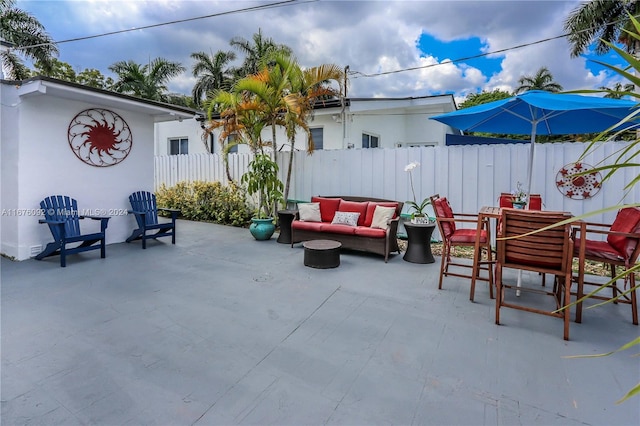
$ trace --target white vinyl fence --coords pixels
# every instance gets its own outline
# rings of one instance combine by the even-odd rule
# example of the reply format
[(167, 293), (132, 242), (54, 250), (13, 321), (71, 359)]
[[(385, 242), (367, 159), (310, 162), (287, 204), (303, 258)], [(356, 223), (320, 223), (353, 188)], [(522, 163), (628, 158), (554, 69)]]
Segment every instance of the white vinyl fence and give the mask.
[[(404, 201), (413, 199), (408, 173), (403, 170), (408, 163), (416, 161), (421, 165), (412, 172), (417, 201), (437, 193), (448, 197), (456, 212), (476, 212), (484, 205), (496, 205), (500, 193), (514, 190), (518, 182), (526, 183), (530, 144), (508, 145), (482, 145), (380, 149), (322, 150), (309, 155), (305, 152), (296, 152), (289, 199), (308, 200), (314, 195), (360, 195)], [(564, 166), (576, 162), (588, 144), (582, 143), (555, 143), (551, 144), (536, 144), (533, 171), (532, 193), (541, 193), (545, 210), (571, 211), (575, 216), (599, 210), (607, 207), (640, 202), (640, 184), (627, 193), (623, 188), (640, 174), (640, 167), (631, 167), (619, 170), (611, 179), (603, 183), (601, 190), (590, 199), (580, 200), (567, 198), (556, 187), (557, 172)], [(156, 188), (163, 184), (171, 186), (180, 181), (228, 181), (222, 157), (214, 154), (194, 154), (194, 155), (160, 156), (155, 158)], [(584, 163), (593, 166), (612, 163), (615, 153), (628, 146), (628, 142), (603, 142), (585, 158)], [(229, 154), (229, 169), (232, 179), (238, 180), (247, 169), (251, 158), (249, 154)], [(289, 152), (278, 155), (282, 181), (286, 179)], [(588, 220), (612, 222), (616, 214), (612, 212), (595, 215)]]

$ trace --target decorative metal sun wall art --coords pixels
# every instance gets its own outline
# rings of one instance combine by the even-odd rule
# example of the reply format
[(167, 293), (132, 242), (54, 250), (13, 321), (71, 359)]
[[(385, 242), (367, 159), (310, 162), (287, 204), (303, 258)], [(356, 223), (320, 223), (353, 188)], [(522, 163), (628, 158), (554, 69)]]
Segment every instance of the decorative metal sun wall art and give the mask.
[(107, 167), (115, 165), (123, 161), (131, 151), (132, 145), (132, 135), (129, 126), (121, 116), (110, 110), (98, 108), (92, 108), (80, 112), (71, 120), (68, 130), (68, 141), (73, 152), (80, 160), (92, 166), (99, 167)]
[[(564, 195), (569, 198), (578, 200), (591, 198), (598, 193), (601, 188), (602, 177), (599, 171), (593, 170), (593, 167), (587, 164), (578, 162), (568, 164), (562, 167), (557, 174), (556, 179), (556, 185), (559, 191)], [(588, 174), (584, 172), (591, 170)]]

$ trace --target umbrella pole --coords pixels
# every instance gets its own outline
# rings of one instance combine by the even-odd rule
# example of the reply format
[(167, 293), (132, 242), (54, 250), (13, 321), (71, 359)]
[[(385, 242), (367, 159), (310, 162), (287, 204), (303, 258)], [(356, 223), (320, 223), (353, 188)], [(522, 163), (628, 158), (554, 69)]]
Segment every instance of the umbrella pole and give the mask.
[[(534, 154), (534, 150), (536, 137), (536, 131), (537, 123), (535, 120), (532, 124), (530, 150), (528, 166), (528, 174), (527, 179), (528, 179), (526, 196), (528, 201), (530, 197), (531, 192), (532, 178), (532, 174)], [(519, 270), (518, 272), (516, 296), (520, 296), (521, 292), (519, 289), (521, 286), (522, 274), (522, 270)]]
[(536, 133), (537, 121), (533, 121), (532, 124), (531, 137), (530, 144), (529, 163), (528, 161), (527, 191), (526, 195), (528, 200), (531, 193), (532, 178), (532, 174), (534, 155), (536, 137)]

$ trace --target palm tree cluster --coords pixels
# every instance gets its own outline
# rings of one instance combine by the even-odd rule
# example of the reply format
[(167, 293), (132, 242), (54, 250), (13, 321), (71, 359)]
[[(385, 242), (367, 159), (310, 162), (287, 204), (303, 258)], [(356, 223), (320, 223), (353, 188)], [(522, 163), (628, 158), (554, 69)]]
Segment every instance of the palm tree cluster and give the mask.
[[(220, 140), (224, 148), (225, 158), (231, 146), (240, 143), (247, 144), (254, 154), (264, 154), (267, 147), (273, 153), (275, 161), (281, 148), (276, 141), (276, 130), (278, 126), (284, 128), (289, 148), (289, 164), (286, 180), (284, 199), (288, 197), (295, 147), (295, 141), (298, 130), (303, 130), (306, 135), (306, 151), (312, 154), (314, 147), (312, 135), (307, 123), (317, 102), (341, 96), (344, 78), (344, 74), (341, 68), (331, 63), (306, 69), (302, 68), (294, 56), (286, 49), (274, 49), (257, 59), (258, 71), (235, 82), (230, 90), (218, 89), (210, 92), (206, 104), (209, 123), (206, 129), (206, 134), (210, 134), (215, 129), (221, 129)], [(266, 127), (271, 129), (271, 141), (264, 141), (262, 134)], [(337, 89), (330, 84), (337, 83)]]
[(113, 89), (118, 92), (125, 93), (150, 100), (167, 102), (169, 99), (167, 93), (168, 88), (167, 84), (170, 79), (179, 75), (187, 69), (178, 62), (174, 62), (168, 61), (162, 58), (156, 58), (146, 65), (142, 65), (138, 64), (133, 61), (119, 61), (110, 66), (109, 69), (118, 75), (119, 79), (114, 84)]
[(272, 38), (264, 37), (260, 28), (253, 36), (251, 42), (241, 37), (235, 37), (229, 42), (230, 46), (245, 55), (243, 62), (237, 67), (231, 65), (237, 58), (236, 52), (220, 50), (214, 54), (208, 54), (204, 52), (196, 52), (191, 54), (191, 58), (196, 61), (192, 69), (192, 75), (198, 79), (192, 91), (193, 102), (200, 107), (207, 98), (207, 94), (218, 89), (229, 90), (234, 83), (246, 76), (258, 73), (262, 60), (275, 51), (291, 55), (292, 51), (288, 46), (276, 43)]
[(24, 65), (21, 56), (41, 62), (42, 69), (48, 70), (52, 65), (51, 59), (58, 54), (58, 50), (54, 42), (46, 32), (44, 27), (38, 20), (28, 13), (16, 7), (16, 0), (0, 0), (0, 40), (9, 44), (10, 49), (0, 51), (0, 59), (7, 74), (5, 78), (20, 80), (28, 78), (30, 74), (29, 68)]
[(611, 43), (621, 42), (625, 45), (627, 52), (634, 53), (638, 50), (638, 41), (630, 35), (637, 31), (630, 19), (631, 15), (637, 17), (640, 12), (640, 0), (592, 0), (583, 3), (574, 9), (566, 19), (564, 25), (564, 29), (568, 35), (568, 39), (571, 44), (571, 56), (576, 57), (583, 53), (589, 46), (595, 43), (595, 53), (602, 54), (609, 52)]

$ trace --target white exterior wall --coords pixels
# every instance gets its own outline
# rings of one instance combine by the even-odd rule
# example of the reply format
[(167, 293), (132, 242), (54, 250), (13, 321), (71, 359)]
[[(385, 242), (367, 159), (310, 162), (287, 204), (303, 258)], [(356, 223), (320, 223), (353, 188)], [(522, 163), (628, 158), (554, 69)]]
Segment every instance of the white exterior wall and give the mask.
[[(7, 125), (10, 123), (20, 123), (20, 117), (17, 98), (14, 90), (7, 90), (0, 85), (0, 97), (2, 106), (0, 116), (0, 164), (2, 175), (0, 182), (0, 205), (3, 209), (7, 206), (18, 206), (18, 174), (19, 140), (18, 126)], [(8, 240), (11, 253), (15, 253), (18, 239), (18, 229), (17, 216), (11, 215), (3, 211), (0, 220), (0, 238), (2, 242), (1, 253), (8, 253), (4, 242)]]
[[(393, 148), (400, 144), (404, 147), (432, 145), (445, 146), (446, 133), (454, 133), (450, 127), (433, 120), (429, 120), (430, 116), (453, 111), (455, 107), (452, 98), (444, 96), (409, 99), (399, 99), (379, 100), (375, 99), (355, 100), (345, 110), (345, 123), (342, 122), (341, 108), (329, 108), (316, 110), (312, 119), (307, 123), (310, 128), (323, 127), (323, 150), (347, 149), (351, 143), (355, 149), (362, 148), (362, 132), (380, 137), (380, 148)], [(185, 120), (181, 123), (176, 121), (156, 124), (156, 155), (168, 155), (168, 142), (170, 138), (189, 137), (189, 152), (194, 154), (207, 152), (200, 139), (202, 133), (199, 122), (195, 120)], [(276, 132), (276, 142), (278, 147), (282, 152), (291, 150), (283, 127), (277, 127)], [(306, 133), (300, 129), (296, 134), (295, 150), (306, 150)], [(271, 127), (266, 127), (262, 133), (263, 141), (271, 141), (272, 137)], [(214, 148), (214, 153), (221, 153), (218, 137), (220, 132), (216, 132)], [(239, 145), (238, 154), (251, 152), (247, 146)]]
[[(20, 99), (19, 115), (10, 107), (7, 114), (18, 115), (16, 125), (2, 127), (2, 208), (4, 212), (18, 212), (23, 215), (8, 213), (2, 216), (2, 253), (23, 260), (36, 255), (52, 238), (48, 227), (37, 222), (43, 216), (34, 216), (32, 212), (38, 209), (40, 200), (51, 195), (67, 195), (77, 200), (79, 210), (90, 209), (95, 215), (105, 211), (111, 218), (106, 234), (108, 244), (124, 241), (135, 227), (134, 217), (122, 213), (129, 209), (128, 195), (137, 190), (154, 190), (154, 167), (153, 163), (154, 145), (153, 118), (149, 115), (109, 108), (123, 117), (131, 129), (133, 140), (132, 148), (127, 158), (120, 163), (110, 167), (93, 167), (79, 160), (69, 147), (67, 135), (69, 122), (79, 111), (102, 106), (41, 95), (28, 97)], [(81, 233), (99, 232), (99, 221), (86, 219), (81, 221)], [(11, 86), (3, 86), (2, 101), (5, 106), (7, 96), (12, 104), (18, 101), (16, 97), (6, 93), (12, 90)]]
[(202, 141), (202, 136), (203, 132), (198, 121), (194, 119), (189, 119), (180, 121), (176, 120), (167, 122), (155, 123), (155, 137), (154, 142), (156, 155), (169, 155), (169, 140), (176, 138), (187, 138), (189, 142), (189, 154), (207, 153), (205, 145)]

